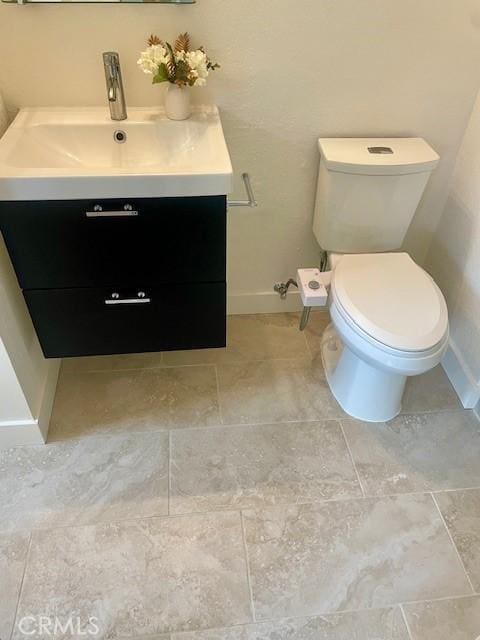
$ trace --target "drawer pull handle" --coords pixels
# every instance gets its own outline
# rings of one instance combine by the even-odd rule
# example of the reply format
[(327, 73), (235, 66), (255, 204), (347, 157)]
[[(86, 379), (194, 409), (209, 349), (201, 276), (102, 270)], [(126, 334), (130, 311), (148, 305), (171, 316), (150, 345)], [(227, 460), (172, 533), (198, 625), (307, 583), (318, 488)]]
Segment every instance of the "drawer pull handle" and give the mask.
[(143, 297), (138, 298), (120, 299), (106, 299), (105, 304), (110, 306), (117, 305), (143, 304), (147, 304), (151, 303), (151, 298)]
[(120, 217), (135, 217), (139, 215), (138, 210), (135, 210), (132, 205), (126, 204), (122, 210), (110, 211), (103, 211), (102, 205), (95, 205), (92, 211), (86, 211), (86, 217), (91, 218), (97, 218)]

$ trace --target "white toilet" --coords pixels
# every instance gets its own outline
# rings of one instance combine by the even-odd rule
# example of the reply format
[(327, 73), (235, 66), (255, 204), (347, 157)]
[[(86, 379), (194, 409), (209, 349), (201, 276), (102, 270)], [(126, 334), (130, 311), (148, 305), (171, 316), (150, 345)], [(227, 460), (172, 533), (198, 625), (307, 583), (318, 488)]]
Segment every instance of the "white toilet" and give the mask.
[(439, 160), (438, 156), (423, 139), (319, 139), (321, 158), (313, 229), (320, 246), (328, 252), (332, 278), (329, 301), (332, 323), (323, 336), (322, 356), (329, 385), (338, 402), (349, 415), (365, 421), (380, 422), (392, 419), (401, 411), (402, 399), (407, 378), (427, 372), (440, 362), (446, 350), (449, 336), (448, 313), (444, 297), (432, 278), (405, 253), (394, 253), (400, 248), (428, 181)]

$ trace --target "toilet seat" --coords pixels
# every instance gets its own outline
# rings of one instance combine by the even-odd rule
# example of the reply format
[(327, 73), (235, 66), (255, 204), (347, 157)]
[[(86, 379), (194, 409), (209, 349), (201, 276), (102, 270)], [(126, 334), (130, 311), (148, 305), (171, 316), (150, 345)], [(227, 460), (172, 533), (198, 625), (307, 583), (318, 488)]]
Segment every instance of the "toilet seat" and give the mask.
[(356, 254), (343, 256), (334, 271), (332, 283), (332, 299), (343, 311), (353, 324), (375, 341), (393, 350), (416, 353), (428, 351), (445, 340), (448, 329), (448, 310), (442, 293), (431, 277), (422, 269), (405, 253), (386, 253), (382, 254)]

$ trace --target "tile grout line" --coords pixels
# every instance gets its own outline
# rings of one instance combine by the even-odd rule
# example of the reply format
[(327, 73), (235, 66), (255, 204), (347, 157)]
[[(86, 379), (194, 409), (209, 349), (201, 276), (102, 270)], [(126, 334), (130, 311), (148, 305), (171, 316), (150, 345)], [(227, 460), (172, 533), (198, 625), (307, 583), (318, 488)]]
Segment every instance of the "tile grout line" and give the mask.
[(14, 635), (20, 604), (22, 593), (24, 586), (26, 572), (31, 550), (32, 541), (34, 533), (35, 532), (31, 531), (29, 537), (25, 559), (21, 582), (18, 594), (18, 597), (13, 618), (13, 621), (10, 635), (9, 636), (10, 640), (14, 637)]
[(74, 376), (90, 374), (110, 374), (126, 372), (131, 372), (150, 371), (160, 369), (211, 367), (220, 364), (224, 366), (239, 366), (251, 363), (286, 362), (296, 362), (300, 361), (311, 360), (310, 351), (305, 354), (291, 357), (265, 358), (248, 358), (222, 362), (211, 361), (177, 364), (162, 364), (162, 362), (156, 365), (141, 367), (135, 367), (96, 369), (89, 369), (66, 372), (61, 373), (64, 376)]
[(246, 532), (243, 512), (244, 511), (240, 510), (240, 517), (242, 532), (243, 545), (244, 549), (244, 553), (246, 565), (246, 572), (248, 588), (249, 592), (250, 608), (251, 615), (253, 623), (257, 622), (256, 618), (254, 601), (253, 596), (253, 591), (251, 582), (250, 567), (249, 557), (247, 544), (246, 537)]
[(358, 469), (357, 468), (350, 445), (348, 441), (341, 418), (338, 422), (349, 454), (349, 456), (354, 469), (362, 494), (363, 499), (368, 497), (363, 486)]
[(405, 626), (406, 626), (407, 633), (410, 640), (414, 640), (414, 638), (407, 618), (406, 613), (404, 609), (404, 605), (400, 604), (399, 606)]
[(168, 464), (167, 468), (168, 480), (168, 484), (167, 507), (167, 513), (169, 517), (171, 514), (171, 453), (172, 445), (171, 436), (171, 432), (169, 429), (168, 434)]
[(44, 526), (37, 527), (31, 524), (28, 528), (8, 529), (0, 529), (0, 534), (7, 534), (32, 531), (37, 532), (49, 532), (86, 527), (116, 525), (126, 522), (138, 522), (161, 518), (172, 518), (213, 515), (227, 513), (238, 513), (243, 510), (251, 510), (259, 513), (271, 508), (284, 508), (304, 506), (320, 506), (339, 503), (364, 501), (381, 500), (392, 498), (423, 496), (428, 496), (432, 492), (424, 491), (412, 493), (378, 495), (342, 496), (317, 500), (304, 500), (271, 504), (235, 506), (224, 508), (220, 506), (204, 510), (179, 512), (180, 513), (160, 513), (152, 515), (145, 515), (125, 517), (109, 520), (86, 521), (78, 524), (72, 523), (64, 525)]
[[(263, 426), (288, 425), (303, 423), (317, 423), (326, 420), (339, 420), (339, 418), (317, 418), (313, 419), (307, 419), (280, 421), (275, 421), (244, 423), (221, 423), (213, 425), (194, 426), (182, 427), (184, 426), (175, 427), (167, 426), (150, 429), (135, 431), (128, 429), (116, 432), (112, 432), (85, 434), (69, 438), (65, 438), (51, 441), (46, 443), (49, 445), (71, 442), (75, 442), (98, 438), (102, 439), (119, 437), (130, 435), (142, 435), (177, 431), (182, 432), (188, 431), (211, 430), (218, 430), (224, 428), (242, 428)], [(44, 444), (25, 444), (21, 445), (16, 445), (10, 448), (32, 447), (45, 448)]]
[[(213, 515), (227, 513), (238, 513), (244, 510), (259, 512), (272, 508), (285, 508), (303, 506), (311, 506), (318, 507), (331, 504), (350, 502), (381, 500), (392, 498), (404, 498), (434, 495), (438, 493), (449, 493), (460, 491), (480, 491), (480, 487), (430, 491), (424, 491), (390, 494), (369, 494), (358, 496), (344, 496), (314, 500), (276, 503), (275, 505), (265, 503), (265, 504), (253, 506), (249, 505), (226, 508), (218, 507), (205, 510), (180, 512), (176, 513), (161, 513), (152, 515), (135, 517), (133, 516), (110, 520), (85, 521), (79, 524), (71, 524), (40, 527), (32, 526), (15, 529), (0, 529), (0, 534), (35, 532), (48, 532), (85, 527), (116, 525), (126, 522), (138, 522), (161, 518), (172, 518)], [(480, 595), (475, 589), (473, 595)]]
[(439, 603), (443, 602), (461, 600), (479, 597), (480, 594), (472, 593), (474, 594), (468, 594), (447, 596), (443, 596), (435, 598), (415, 600), (410, 600), (404, 601), (397, 604), (404, 607), (407, 606), (413, 606), (419, 604)]
[[(75, 437), (56, 439), (52, 441), (47, 441), (47, 445), (84, 440), (84, 439), (105, 438), (137, 434), (157, 433), (169, 431), (195, 431), (205, 429), (212, 429), (250, 427), (269, 425), (282, 425), (302, 423), (311, 423), (320, 422), (326, 420), (336, 420), (342, 423), (344, 420), (355, 420), (346, 414), (329, 418), (323, 417), (289, 420), (265, 420), (258, 422), (246, 422), (222, 423), (211, 425), (187, 426), (180, 426), (176, 427), (166, 426), (150, 429), (135, 431), (127, 429), (116, 432), (112, 431), (103, 433), (102, 432), (87, 434), (81, 434)], [(447, 410), (440, 410), (404, 413), (400, 414), (399, 417), (405, 416), (426, 415), (437, 414), (441, 415), (463, 413), (471, 413), (471, 410), (461, 409), (449, 409)], [(10, 447), (12, 449), (28, 447), (42, 447), (46, 446), (42, 444), (23, 444)], [(459, 490), (461, 489), (439, 489), (435, 492)], [(219, 410), (221, 410), (221, 404), (219, 401)], [(422, 493), (427, 493), (430, 491), (423, 491)], [(469, 487), (475, 489), (480, 487)], [(217, 365), (208, 365), (215, 367)]]
[[(162, 370), (176, 368), (188, 368), (213, 366), (215, 362), (200, 362), (184, 364), (163, 364), (163, 353), (162, 358), (158, 364), (147, 366), (137, 366), (96, 369), (83, 369), (68, 371), (62, 371), (61, 376), (75, 376), (91, 374), (110, 374), (130, 372), (136, 372)], [(237, 361), (231, 364), (240, 364), (242, 361)]]
[(213, 629), (220, 629), (238, 627), (244, 627), (253, 624), (275, 623), (286, 620), (303, 620), (306, 618), (315, 618), (341, 616), (347, 614), (365, 613), (375, 611), (384, 611), (397, 608), (402, 608), (406, 605), (428, 604), (446, 602), (452, 600), (461, 600), (475, 597), (476, 593), (458, 596), (447, 596), (431, 599), (384, 604), (385, 605), (371, 607), (329, 610), (306, 614), (275, 617), (263, 617), (253, 623), (243, 623), (226, 627), (214, 627)]
[(437, 501), (433, 492), (429, 492), (434, 503), (443, 524), (446, 530), (448, 536), (454, 548), (461, 566), (463, 569), (472, 592), (472, 596), (476, 594), (476, 592), (467, 570), (460, 553), (455, 542)]
[[(382, 612), (390, 610), (400, 609), (407, 628), (410, 640), (415, 640), (411, 634), (410, 626), (404, 616), (404, 605), (428, 604), (453, 600), (460, 600), (473, 597), (471, 595), (461, 596), (445, 597), (428, 600), (411, 601), (406, 603), (400, 603), (386, 604), (382, 606), (377, 606), (369, 608), (357, 608), (323, 611), (311, 614), (295, 615), (275, 617), (266, 617), (252, 622), (233, 624), (226, 626), (194, 629), (186, 633), (194, 633), (212, 631), (218, 631), (247, 628), (253, 626), (265, 624), (274, 624), (289, 621), (294, 621), (330, 617), (342, 616), (350, 614), (365, 613), (375, 611)], [(186, 632), (172, 632), (172, 636)]]

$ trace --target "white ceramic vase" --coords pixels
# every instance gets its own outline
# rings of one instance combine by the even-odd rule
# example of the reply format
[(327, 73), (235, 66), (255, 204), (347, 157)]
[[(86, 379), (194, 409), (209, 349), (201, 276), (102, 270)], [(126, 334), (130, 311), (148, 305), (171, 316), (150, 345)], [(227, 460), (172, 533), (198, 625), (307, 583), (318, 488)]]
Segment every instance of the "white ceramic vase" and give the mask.
[(189, 118), (191, 114), (191, 106), (190, 87), (181, 87), (175, 84), (169, 83), (167, 89), (165, 100), (165, 109), (167, 117), (172, 120), (185, 120)]

